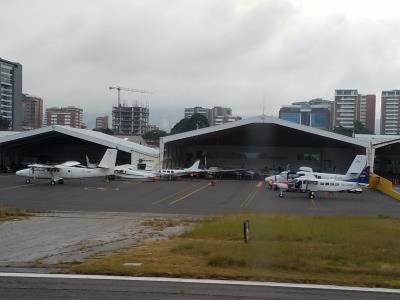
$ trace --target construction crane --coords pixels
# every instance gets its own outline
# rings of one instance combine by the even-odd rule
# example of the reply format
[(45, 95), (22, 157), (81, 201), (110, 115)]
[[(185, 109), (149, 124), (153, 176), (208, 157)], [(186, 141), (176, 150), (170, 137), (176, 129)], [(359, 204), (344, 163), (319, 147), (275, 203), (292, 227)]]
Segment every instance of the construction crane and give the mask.
[(118, 94), (118, 134), (120, 134), (121, 128), (121, 104), (120, 95), (121, 91), (126, 91), (138, 93), (147, 94), (151, 94), (151, 92), (146, 90), (138, 89), (128, 88), (117, 86), (110, 86), (109, 89), (112, 90), (114, 89), (117, 90)]

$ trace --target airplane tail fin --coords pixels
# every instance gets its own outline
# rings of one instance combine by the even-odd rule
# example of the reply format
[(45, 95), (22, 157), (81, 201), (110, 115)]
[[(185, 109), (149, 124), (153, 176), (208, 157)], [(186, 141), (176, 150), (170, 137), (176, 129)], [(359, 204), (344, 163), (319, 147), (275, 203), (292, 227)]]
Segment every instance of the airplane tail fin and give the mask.
[(365, 155), (356, 155), (351, 165), (346, 174), (346, 177), (351, 178), (357, 178), (364, 170), (367, 163), (367, 156)]
[(199, 169), (200, 160), (197, 160), (192, 166), (187, 169), (187, 171), (198, 171)]
[(96, 164), (92, 163), (91, 164), (88, 156), (87, 154), (86, 156), (86, 166), (89, 168), (96, 168), (97, 166)]
[(118, 149), (107, 149), (101, 161), (98, 166), (98, 167), (106, 169), (112, 169), (113, 172), (115, 166), (117, 154)]
[(369, 183), (370, 170), (370, 166), (368, 166), (363, 169), (358, 178), (358, 184), (365, 186), (367, 186)]

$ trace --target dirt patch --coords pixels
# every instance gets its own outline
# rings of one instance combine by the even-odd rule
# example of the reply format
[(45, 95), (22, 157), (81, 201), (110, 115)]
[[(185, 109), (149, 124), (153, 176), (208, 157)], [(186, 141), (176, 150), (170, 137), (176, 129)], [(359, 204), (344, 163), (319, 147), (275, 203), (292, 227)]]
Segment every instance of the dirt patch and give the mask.
[(154, 239), (158, 240), (181, 234), (196, 217), (192, 216), (161, 215), (137, 213), (57, 212), (59, 213), (43, 213), (32, 216), (28, 219), (21, 220), (17, 222), (7, 221), (0, 223), (0, 234), (1, 238), (0, 249), (0, 267), (17, 267), (52, 268), (80, 262), (86, 258), (96, 254), (106, 254), (118, 249), (132, 246), (143, 240)]

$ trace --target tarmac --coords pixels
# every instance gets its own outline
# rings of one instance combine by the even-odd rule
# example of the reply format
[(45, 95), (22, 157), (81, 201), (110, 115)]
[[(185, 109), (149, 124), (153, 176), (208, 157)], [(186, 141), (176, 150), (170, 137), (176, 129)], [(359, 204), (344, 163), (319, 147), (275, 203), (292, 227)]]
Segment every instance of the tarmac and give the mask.
[(1, 175), (0, 180), (0, 206), (7, 206), (36, 209), (42, 211), (77, 211), (100, 212), (126, 212), (207, 215), (247, 212), (280, 213), (312, 215), (376, 215), (400, 217), (400, 203), (393, 199), (379, 192), (367, 190), (361, 194), (341, 193), (316, 193), (316, 199), (310, 200), (305, 193), (286, 193), (284, 198), (278, 197), (278, 192), (267, 189), (262, 181), (240, 180), (217, 180), (214, 186), (210, 185), (210, 181), (203, 179), (185, 179), (174, 181), (141, 182), (129, 181), (115, 181), (107, 182), (102, 178), (82, 180), (66, 180), (64, 185), (49, 186), (48, 180), (37, 180), (30, 184), (26, 184), (23, 178), (12, 175)]

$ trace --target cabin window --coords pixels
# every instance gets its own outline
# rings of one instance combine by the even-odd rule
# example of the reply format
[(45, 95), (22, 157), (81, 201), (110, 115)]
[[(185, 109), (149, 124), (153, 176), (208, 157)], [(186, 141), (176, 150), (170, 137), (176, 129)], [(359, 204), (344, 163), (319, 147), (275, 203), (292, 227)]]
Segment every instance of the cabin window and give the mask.
[(326, 182), (325, 185), (328, 186), (329, 186), (329, 182)]
[(324, 185), (324, 183), (322, 182), (320, 182), (320, 185)]
[(339, 183), (335, 183), (335, 186), (339, 186)]
[(331, 186), (335, 186), (334, 185), (333, 181), (332, 183), (330, 183)]

